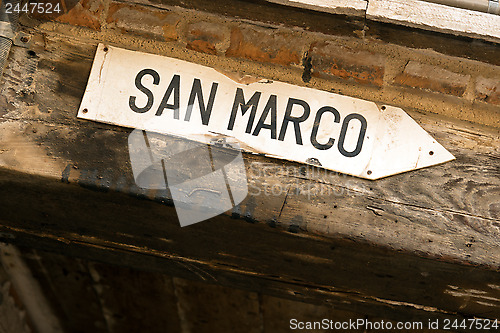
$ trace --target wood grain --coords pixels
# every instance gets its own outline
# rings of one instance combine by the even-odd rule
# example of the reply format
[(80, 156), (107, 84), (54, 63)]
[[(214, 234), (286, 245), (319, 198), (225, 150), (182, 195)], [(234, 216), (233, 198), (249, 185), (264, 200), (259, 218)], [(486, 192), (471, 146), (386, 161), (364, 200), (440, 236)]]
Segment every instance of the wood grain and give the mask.
[[(124, 267), (72, 258), (43, 251), (32, 250), (22, 248), (21, 252), (24, 259), (48, 292), (53, 303), (60, 303), (65, 314), (74, 314), (70, 316), (60, 314), (59, 317), (67, 332), (84, 332), (135, 333), (142, 330), (165, 332), (234, 332), (235, 327), (244, 332), (289, 332), (293, 320), (300, 322), (323, 322), (327, 319), (333, 327), (362, 319), (372, 322), (387, 322), (387, 318), (375, 318), (362, 314), (340, 310), (335, 306), (313, 304), (270, 296), (247, 290), (230, 288), (208, 283), (177, 278), (155, 272), (137, 271)], [(372, 332), (360, 326), (358, 330), (341, 330), (347, 332)], [(430, 332), (424, 328), (421, 332)], [(444, 332), (439, 329), (432, 332)]]
[(37, 282), (43, 290), (43, 294), (49, 302), (62, 327), (64, 332), (72, 332), (79, 333), (90, 332), (103, 333), (108, 332), (107, 324), (102, 309), (101, 305), (92, 285), (92, 280), (85, 262), (79, 259), (69, 258), (62, 255), (50, 254), (46, 254), (45, 252), (31, 249), (20, 249), (23, 260), (30, 270)]

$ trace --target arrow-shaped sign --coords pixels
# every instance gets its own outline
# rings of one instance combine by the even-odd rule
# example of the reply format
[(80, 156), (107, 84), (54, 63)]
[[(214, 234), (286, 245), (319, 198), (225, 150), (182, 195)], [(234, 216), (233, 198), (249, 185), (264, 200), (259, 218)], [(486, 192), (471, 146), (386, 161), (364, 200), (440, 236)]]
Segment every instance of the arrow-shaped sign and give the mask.
[(379, 106), (373, 102), (284, 83), (262, 80), (245, 84), (211, 68), (171, 58), (112, 47), (99, 44), (78, 117), (86, 119), (183, 137), (205, 143), (214, 143), (229, 137), (237, 140), (244, 150), (284, 159), (320, 166), (327, 169), (367, 179), (376, 179), (449, 161), (455, 158), (400, 108), (389, 106)]

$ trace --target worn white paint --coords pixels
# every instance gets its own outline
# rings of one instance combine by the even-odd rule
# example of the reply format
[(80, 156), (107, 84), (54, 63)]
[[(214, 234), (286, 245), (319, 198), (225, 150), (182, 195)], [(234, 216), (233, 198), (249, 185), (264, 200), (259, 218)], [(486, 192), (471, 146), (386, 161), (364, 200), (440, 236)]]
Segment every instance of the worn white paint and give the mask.
[[(180, 60), (107, 46), (99, 44), (85, 93), (77, 117), (91, 120), (178, 136), (205, 143), (212, 143), (223, 138), (235, 138), (244, 150), (283, 159), (321, 166), (327, 169), (367, 179), (376, 179), (449, 161), (455, 158), (400, 108), (389, 106), (381, 106), (369, 101), (279, 82), (264, 80), (248, 84), (240, 84), (214, 69)], [(197, 79), (201, 80), (204, 105), (208, 103), (210, 92), (216, 82), (217, 88), (209, 121), (204, 125), (197, 100), (192, 108), (191, 116), (187, 117), (189, 99), (192, 93), (193, 83)], [(164, 109), (162, 115), (157, 115), (160, 103), (175, 74), (180, 76), (180, 100), (178, 120), (173, 109)], [(276, 137), (272, 139), (272, 130), (263, 127), (257, 135), (256, 128), (266, 105), (272, 105), (273, 94), (276, 98)], [(235, 102), (238, 88), (244, 95), (244, 103), (248, 103), (254, 94), (261, 93), (253, 124), (250, 120), (251, 108), (243, 115), (241, 105)], [(146, 69), (153, 70), (158, 76), (159, 82), (154, 83), (153, 75), (145, 75), (139, 80), (155, 99), (148, 98), (144, 92), (139, 91), (136, 81), (138, 73)], [(300, 131), (296, 130), (295, 123), (284, 122), (287, 106), (291, 106), (290, 117), (301, 117), (310, 108), (309, 116), (298, 124)], [(139, 113), (131, 109), (131, 100), (136, 107), (144, 107), (150, 99), (152, 107)], [(237, 108), (233, 129), (229, 126), (234, 104)], [(263, 119), (265, 125), (271, 124), (271, 111)], [(166, 99), (169, 104), (175, 103), (173, 94)], [(325, 106), (329, 110), (316, 119)], [(334, 145), (326, 146), (332, 139)], [(363, 123), (367, 125), (363, 135)], [(291, 104), (293, 100), (301, 103)]]
[(459, 8), (450, 7), (445, 5), (415, 0), (370, 0), (367, 11), (367, 18), (373, 20), (397, 24), (441, 32), (480, 38), (496, 42), (500, 41), (500, 16), (492, 14)]

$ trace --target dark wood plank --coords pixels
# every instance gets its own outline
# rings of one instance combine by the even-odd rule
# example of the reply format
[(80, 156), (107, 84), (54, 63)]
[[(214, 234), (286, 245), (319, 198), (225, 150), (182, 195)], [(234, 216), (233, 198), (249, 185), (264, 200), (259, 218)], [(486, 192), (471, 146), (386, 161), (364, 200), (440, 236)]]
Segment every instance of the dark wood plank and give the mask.
[(424, 30), (363, 19), (361, 17), (341, 15), (333, 15), (316, 11), (270, 3), (262, 0), (226, 0), (213, 2), (208, 0), (128, 0), (123, 2), (144, 4), (166, 9), (170, 9), (174, 6), (205, 11), (211, 13), (275, 25), (281, 25), (291, 27), (299, 27), (313, 31), (341, 37), (356, 37), (362, 40), (366, 38), (383, 43), (389, 43), (417, 49), (431, 49), (443, 54), (476, 60), (500, 66), (500, 61), (496, 55), (498, 51), (495, 43), (487, 42), (471, 38)]

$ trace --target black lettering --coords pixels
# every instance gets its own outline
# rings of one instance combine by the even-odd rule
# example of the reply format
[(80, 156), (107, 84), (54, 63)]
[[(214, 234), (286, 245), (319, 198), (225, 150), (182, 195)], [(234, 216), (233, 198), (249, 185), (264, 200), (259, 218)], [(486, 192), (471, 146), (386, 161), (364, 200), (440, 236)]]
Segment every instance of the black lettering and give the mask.
[[(361, 151), (362, 147), (367, 126), (367, 121), (362, 115), (355, 113), (352, 114), (350, 114), (344, 119), (341, 130), (338, 144), (338, 148), (341, 154), (347, 157), (353, 157), (358, 155)], [(360, 120), (361, 126), (356, 147), (352, 152), (345, 151), (344, 144), (345, 138), (349, 122), (353, 119)]]
[(189, 121), (191, 116), (192, 111), (195, 100), (197, 97), (203, 126), (204, 125), (208, 125), (210, 118), (217, 89), (218, 85), (216, 82), (212, 83), (211, 91), (207, 105), (205, 106), (202, 92), (201, 83), (200, 79), (195, 78), (193, 84), (188, 103), (188, 105), (184, 121)]
[(260, 100), (261, 92), (255, 92), (248, 102), (246, 104), (245, 101), (243, 91), (241, 88), (237, 88), (235, 98), (234, 100), (230, 118), (227, 129), (229, 130), (233, 130), (237, 112), (239, 106), (241, 108), (243, 116), (251, 107), (250, 114), (246, 129), (246, 133), (250, 133), (253, 126), (254, 121), (259, 100)]
[[(257, 136), (259, 135), (261, 129), (267, 129), (271, 130), (271, 138), (276, 140), (277, 125), (276, 127), (277, 117), (277, 95), (271, 95), (256, 126), (252, 135)], [(271, 111), (271, 124), (266, 124), (264, 123), (270, 111)]]
[(322, 115), (326, 112), (331, 112), (334, 116), (334, 123), (340, 123), (340, 115), (338, 111), (334, 108), (329, 106), (326, 106), (321, 108), (317, 111), (312, 130), (311, 135), (311, 142), (314, 147), (320, 150), (326, 150), (332, 147), (335, 141), (332, 137), (329, 139), (328, 143), (322, 144), (317, 141), (317, 137), (319, 126), (321, 119)]
[[(156, 116), (161, 116), (165, 108), (174, 110), (174, 118), (179, 120), (180, 116), (179, 114), (180, 102), (180, 76), (176, 74), (173, 77), (168, 87), (160, 104), (156, 113)], [(174, 95), (174, 104), (167, 104), (173, 91)]]
[(154, 101), (154, 97), (152, 92), (147, 88), (142, 85), (142, 78), (146, 75), (151, 75), (153, 78), (153, 84), (158, 85), (160, 80), (160, 76), (155, 70), (151, 69), (142, 69), (137, 75), (135, 79), (135, 86), (149, 98), (145, 106), (141, 108), (135, 104), (136, 98), (135, 96), (130, 96), (129, 101), (129, 106), (132, 111), (139, 113), (144, 113), (150, 110), (152, 106)]
[[(308, 104), (304, 101), (299, 99), (289, 98), (286, 108), (285, 114), (279, 136), (278, 140), (283, 141), (285, 136), (285, 135), (289, 122), (293, 122), (295, 131), (296, 141), (297, 144), (302, 145), (302, 139), (300, 129), (300, 122), (305, 121), (308, 117), (310, 113), (310, 108)], [(292, 108), (293, 110), (293, 105), (298, 105), (303, 106), (304, 112), (300, 117), (295, 117), (291, 116)]]

